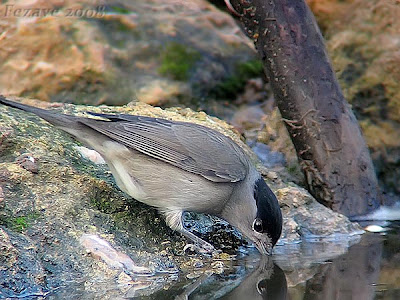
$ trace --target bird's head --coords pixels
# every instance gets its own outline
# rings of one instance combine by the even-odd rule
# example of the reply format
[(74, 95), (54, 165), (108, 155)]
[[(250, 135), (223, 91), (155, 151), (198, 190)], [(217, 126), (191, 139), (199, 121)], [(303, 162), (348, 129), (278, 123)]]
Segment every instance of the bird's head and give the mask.
[(273, 248), (280, 237), (282, 230), (282, 216), (280, 207), (277, 198), (259, 174), (254, 179), (250, 178), (246, 179), (236, 187), (230, 199), (226, 204), (221, 216), (238, 229), (248, 239), (253, 242), (257, 249), (264, 255), (271, 254)]

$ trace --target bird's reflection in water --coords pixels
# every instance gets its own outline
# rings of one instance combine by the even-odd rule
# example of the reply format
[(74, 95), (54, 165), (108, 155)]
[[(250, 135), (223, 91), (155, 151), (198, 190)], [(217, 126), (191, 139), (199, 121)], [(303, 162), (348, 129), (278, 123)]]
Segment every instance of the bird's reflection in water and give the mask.
[(254, 299), (287, 300), (287, 284), (285, 275), (281, 268), (274, 264), (270, 257), (262, 257), (257, 267), (247, 277), (234, 279), (228, 276), (225, 281), (220, 278), (214, 278), (216, 275), (203, 276), (185, 288), (184, 292), (175, 298), (176, 300), (181, 299), (235, 299), (239, 300), (246, 299)]
[(249, 275), (234, 289), (229, 293), (222, 297), (221, 299), (260, 299), (287, 300), (287, 284), (285, 275), (280, 267), (273, 263), (272, 258), (265, 257), (260, 260), (258, 268), (256, 269)]

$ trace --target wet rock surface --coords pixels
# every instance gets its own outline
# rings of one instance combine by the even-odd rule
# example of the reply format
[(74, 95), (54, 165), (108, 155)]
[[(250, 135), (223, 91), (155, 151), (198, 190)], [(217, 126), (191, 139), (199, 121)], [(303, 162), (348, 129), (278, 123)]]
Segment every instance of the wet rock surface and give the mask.
[[(2, 265), (1, 272), (6, 275), (19, 274), (24, 286), (31, 286), (30, 294), (45, 294), (51, 289), (67, 285), (75, 290), (74, 296), (92, 295), (110, 298), (130, 293), (152, 293), (160, 289), (172, 286), (179, 276), (194, 276), (199, 273), (229, 270), (229, 263), (237, 254), (252, 251), (236, 231), (223, 221), (201, 215), (187, 214), (186, 225), (224, 252), (211, 259), (183, 251), (186, 241), (182, 236), (171, 231), (154, 209), (129, 198), (117, 188), (106, 165), (93, 163), (78, 151), (77, 144), (72, 138), (39, 118), (17, 110), (0, 106), (0, 127), (7, 133), (0, 146), (0, 185), (3, 197), (0, 203), (1, 259), (9, 257), (9, 264)], [(287, 181), (276, 172), (266, 168), (243, 142), (231, 125), (202, 113), (198, 113), (188, 109), (172, 108), (164, 110), (141, 103), (133, 103), (124, 107), (93, 107), (53, 104), (24, 99), (25, 103), (72, 114), (83, 115), (85, 111), (109, 113), (129, 113), (198, 123), (218, 130), (229, 136), (242, 146), (255, 161), (259, 169), (280, 200), (284, 215), (284, 232), (280, 244), (297, 242), (308, 237), (359, 233), (359, 227), (319, 204), (303, 189)], [(152, 278), (130, 272), (125, 267), (119, 268), (109, 264), (104, 259), (82, 243), (82, 237), (94, 235), (108, 244), (106, 251), (116, 250), (109, 255), (116, 255), (121, 264), (144, 268), (153, 274)], [(37, 173), (18, 164), (17, 158), (27, 153), (29, 161), (33, 160), (37, 166)], [(19, 297), (23, 290), (14, 287), (3, 292)], [(11, 279), (6, 276), (2, 279), (5, 284)]]
[(17, 295), (22, 297), (27, 296), (45, 296), (47, 291), (46, 292), (45, 282), (46, 276), (45, 271), (38, 258), (37, 252), (30, 239), (22, 234), (12, 232), (6, 233), (8, 232), (0, 227), (0, 287), (0, 298), (11, 298)]

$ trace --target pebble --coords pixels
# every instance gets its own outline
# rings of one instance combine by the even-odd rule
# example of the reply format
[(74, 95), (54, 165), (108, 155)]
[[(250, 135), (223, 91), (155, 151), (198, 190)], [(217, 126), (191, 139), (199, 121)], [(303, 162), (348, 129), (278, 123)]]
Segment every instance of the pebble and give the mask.
[(103, 158), (97, 151), (81, 146), (76, 146), (75, 149), (79, 151), (82, 156), (87, 159), (98, 165), (101, 164), (106, 164), (105, 160)]
[(129, 273), (142, 274), (150, 275), (152, 272), (151, 270), (145, 267), (141, 267), (136, 265), (134, 261), (127, 255), (114, 249), (107, 241), (101, 238), (96, 235), (90, 234), (83, 234), (80, 239), (80, 243), (85, 247), (87, 252), (91, 254), (94, 257), (99, 258), (103, 261), (112, 269), (119, 269), (124, 270)]
[(365, 230), (369, 232), (378, 233), (384, 232), (388, 230), (387, 228), (382, 227), (378, 225), (367, 225), (369, 226), (365, 227)]
[(37, 165), (36, 160), (30, 153), (24, 153), (16, 158), (16, 163), (20, 165), (23, 168), (33, 173), (38, 173), (38, 169), (39, 169)]

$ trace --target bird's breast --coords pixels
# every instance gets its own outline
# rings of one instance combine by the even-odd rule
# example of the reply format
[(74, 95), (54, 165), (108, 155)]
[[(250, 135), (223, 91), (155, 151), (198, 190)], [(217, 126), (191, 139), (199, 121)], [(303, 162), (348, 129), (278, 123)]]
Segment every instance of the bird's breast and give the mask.
[(112, 141), (103, 143), (103, 149), (102, 153), (114, 176), (117, 184), (122, 190), (135, 199), (146, 204), (162, 209), (182, 210), (203, 213), (217, 214), (220, 212), (232, 193), (235, 183), (218, 183), (210, 181), (199, 175), (188, 172), (172, 165), (139, 152)]

